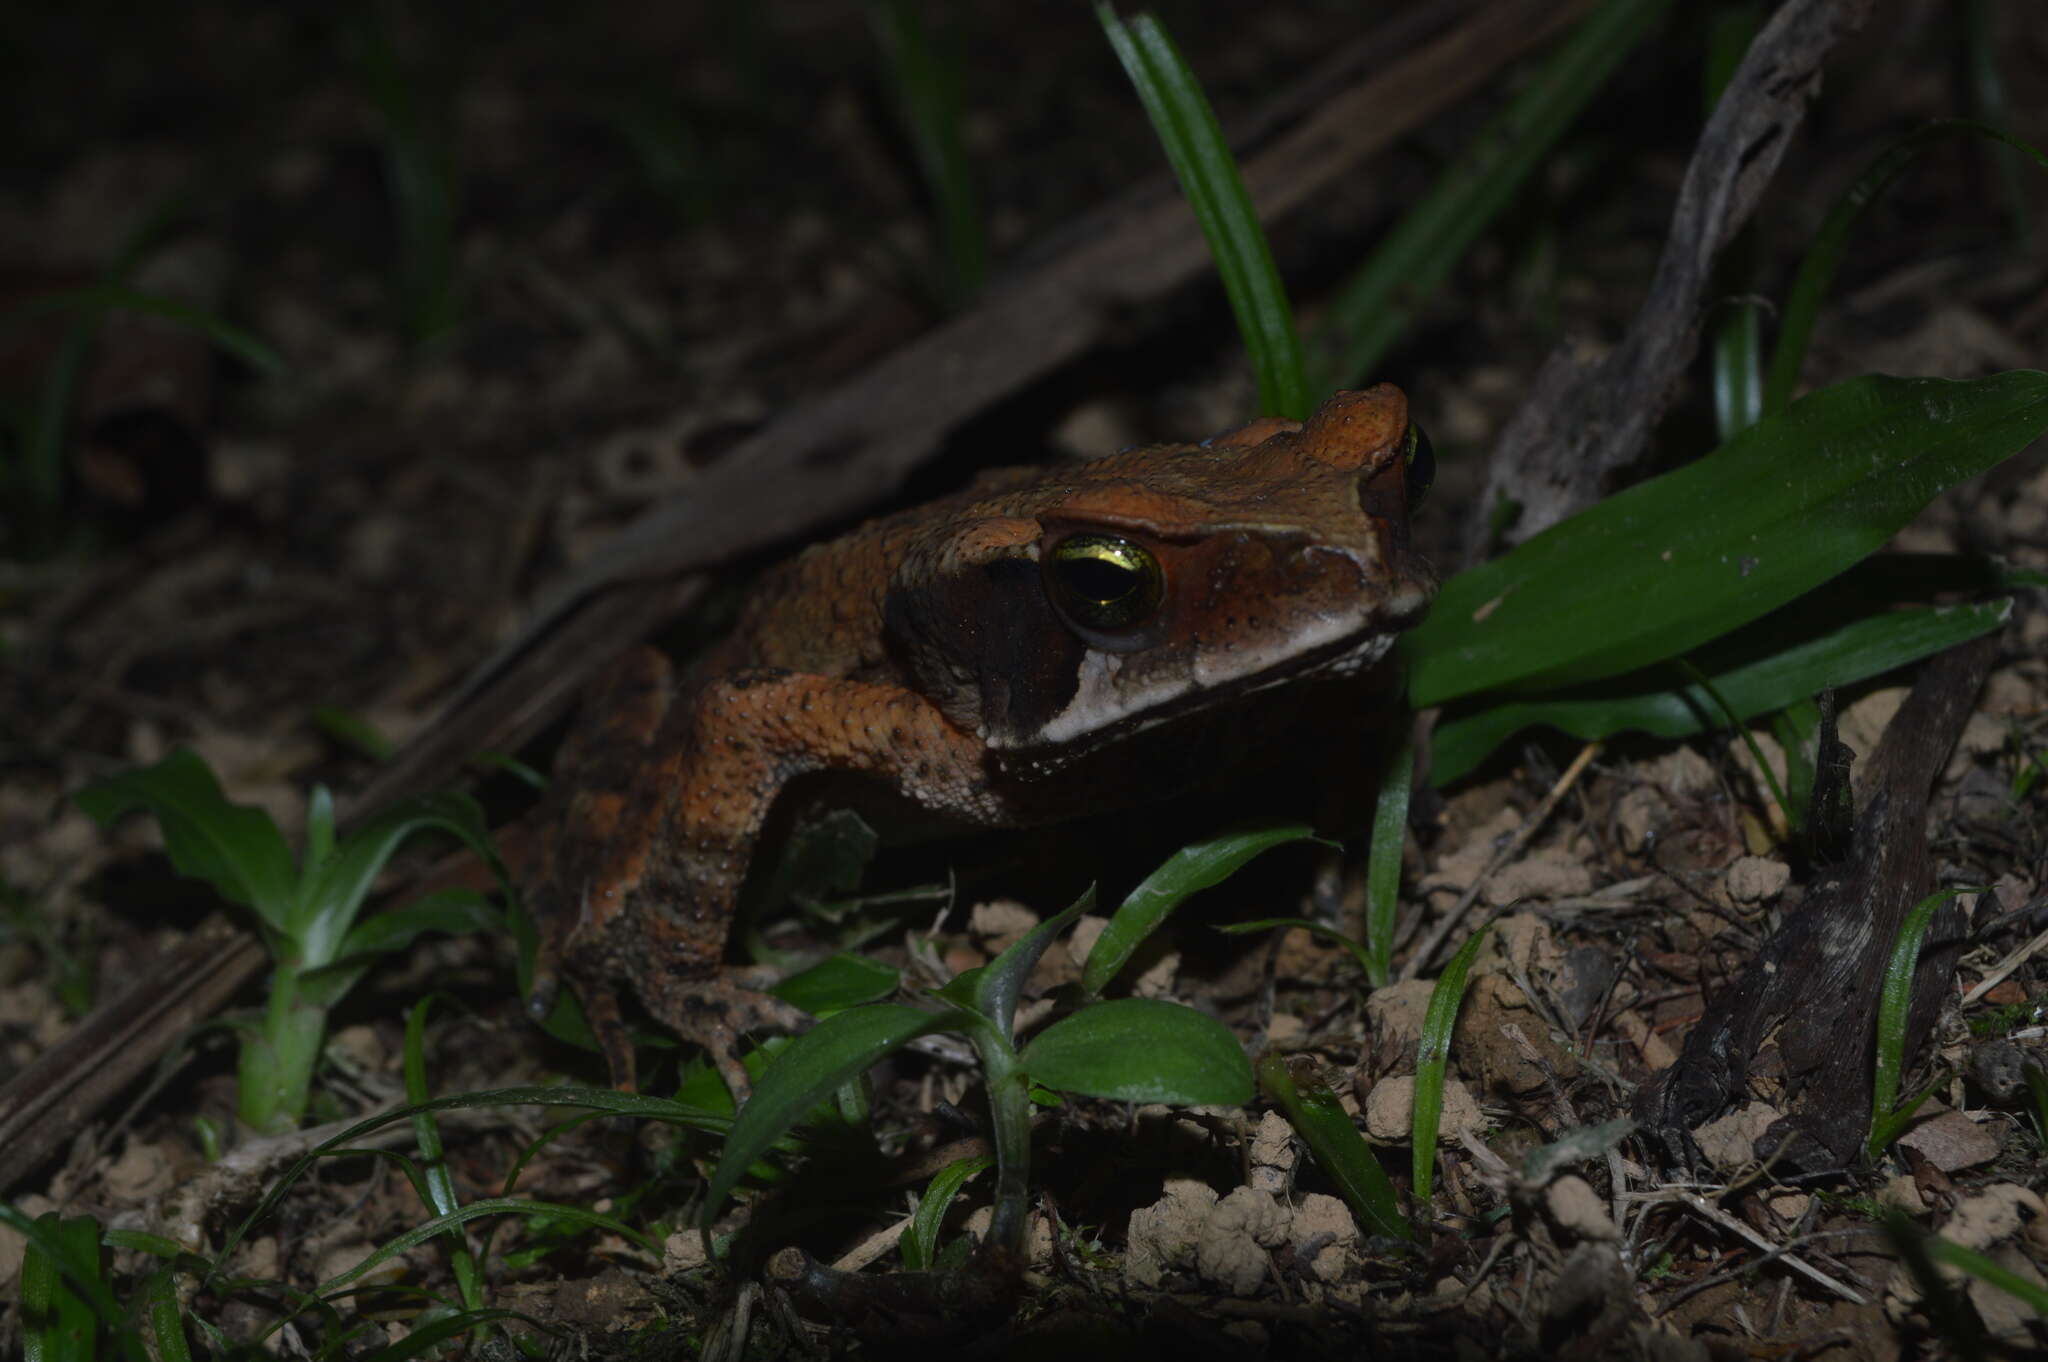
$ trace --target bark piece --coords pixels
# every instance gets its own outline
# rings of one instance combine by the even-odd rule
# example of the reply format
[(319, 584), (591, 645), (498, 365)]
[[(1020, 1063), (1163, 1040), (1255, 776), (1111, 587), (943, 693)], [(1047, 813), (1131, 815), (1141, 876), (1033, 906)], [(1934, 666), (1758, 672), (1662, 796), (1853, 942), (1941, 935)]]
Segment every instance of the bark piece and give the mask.
[[(1750, 1067), (1767, 1045), (1776, 1051), (1791, 1097), (1786, 1114), (1757, 1140), (1758, 1156), (1779, 1159), (1779, 1172), (1844, 1167), (1857, 1157), (1869, 1121), (1874, 1073), (1874, 1031), (1883, 972), (1903, 917), (1933, 889), (1933, 865), (1925, 833), (1930, 791), (1966, 721), (1998, 646), (1996, 636), (1987, 636), (1942, 655), (1924, 669), (1870, 762), (1873, 793), (1857, 818), (1848, 858), (1819, 870), (1802, 907), (1769, 939), (1737, 982), (1714, 998), (1685, 1043), (1680, 1061), (1638, 1092), (1636, 1115), (1680, 1162), (1689, 1162), (1690, 1131), (1742, 1099)], [(1952, 901), (1932, 922), (1922, 949), (1908, 1021), (1907, 1056), (1928, 1033), (1961, 953), (1960, 908)]]
[(1750, 217), (1801, 121), (1828, 52), (1868, 18), (1872, 0), (1788, 0), (1758, 34), (1716, 106), (1683, 180), (1670, 232), (1646, 298), (1624, 338), (1604, 358), (1588, 362), (1571, 343), (1550, 355), (1524, 403), (1496, 440), (1485, 491), (1468, 509), (1467, 558), (1476, 562), (1491, 549), (1489, 527), (1496, 507), (1507, 502), (1521, 509), (1506, 533), (1507, 543), (1518, 543), (1599, 500), (1616, 474), (1639, 457), (1697, 349), (1699, 311), (1719, 251)]

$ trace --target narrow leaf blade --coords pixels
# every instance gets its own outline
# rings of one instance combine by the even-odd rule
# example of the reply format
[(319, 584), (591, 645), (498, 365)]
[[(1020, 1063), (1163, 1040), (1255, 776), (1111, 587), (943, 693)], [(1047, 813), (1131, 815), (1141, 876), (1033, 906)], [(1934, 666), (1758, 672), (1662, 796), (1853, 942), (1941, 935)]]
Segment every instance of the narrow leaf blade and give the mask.
[(1280, 1109), (1308, 1147), (1318, 1166), (1330, 1177), (1356, 1218), (1374, 1234), (1390, 1239), (1413, 1240), (1414, 1232), (1401, 1215), (1395, 1186), (1332, 1092), (1319, 1081), (1298, 1081), (1284, 1057), (1269, 1052), (1259, 1063), (1258, 1077), (1261, 1089)]
[(1235, 829), (1181, 849), (1132, 890), (1099, 937), (1084, 967), (1083, 988), (1090, 994), (1099, 993), (1123, 967), (1140, 945), (1188, 896), (1220, 883), (1262, 852), (1289, 843), (1315, 839), (1311, 828), (1303, 824), (1272, 824)]
[[(1883, 612), (1852, 620), (1828, 633), (1756, 657), (1754, 644), (1783, 637), (1768, 620), (1759, 622), (1755, 641), (1746, 630), (1702, 654), (1701, 665), (1733, 714), (1743, 720), (1800, 703), (1823, 689), (1853, 684), (1941, 651), (2002, 626), (2010, 616), (2011, 602), (2003, 600), (1977, 605)], [(1628, 730), (1664, 737), (1684, 737), (1710, 728), (1719, 706), (1698, 684), (1676, 685), (1669, 668), (1658, 666), (1622, 677), (1527, 699), (1510, 698), (1479, 708), (1448, 712), (1433, 734), (1431, 779), (1441, 786), (1462, 777), (1517, 731), (1544, 724), (1589, 742)]]
[(1485, 689), (1550, 687), (1608, 677), (1687, 651), (1777, 607), (1842, 571), (1881, 545), (1941, 490), (1996, 464), (2048, 428), (2048, 373), (2012, 371), (1973, 381), (1865, 376), (1810, 394), (1693, 464), (1618, 494), (1445, 585), (1428, 619), (1407, 636), (1412, 698), (1421, 707)]
[(1481, 928), (1466, 941), (1444, 970), (1432, 991), (1418, 1043), (1417, 1070), (1413, 1097), (1411, 1143), (1413, 1162), (1413, 1188), (1417, 1202), (1427, 1204), (1432, 1188), (1434, 1156), (1439, 1130), (1449, 1046), (1471, 966), (1489, 929)]
[(879, 1004), (838, 1013), (794, 1040), (774, 1059), (737, 1115), (705, 1194), (703, 1217), (707, 1227), (747, 1169), (815, 1105), (888, 1054), (920, 1035), (963, 1028), (956, 1012), (928, 1012), (901, 1005)]

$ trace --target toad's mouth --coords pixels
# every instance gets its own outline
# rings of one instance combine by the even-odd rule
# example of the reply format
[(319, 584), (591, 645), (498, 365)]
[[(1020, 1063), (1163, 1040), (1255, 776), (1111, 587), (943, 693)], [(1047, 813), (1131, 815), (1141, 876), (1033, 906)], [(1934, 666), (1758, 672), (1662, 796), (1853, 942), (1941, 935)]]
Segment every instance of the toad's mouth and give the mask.
[(1260, 661), (1237, 654), (1222, 654), (1217, 665), (1205, 666), (1199, 661), (1184, 674), (1132, 683), (1122, 675), (1130, 660), (1117, 654), (1091, 650), (1080, 667), (1074, 698), (1035, 734), (991, 737), (987, 746), (1004, 757), (1059, 767), (1105, 746), (1200, 711), (1234, 708), (1266, 691), (1303, 680), (1346, 676), (1366, 672), (1388, 655), (1401, 631), (1378, 617), (1371, 622), (1335, 631), (1325, 640), (1292, 639), (1284, 655)]

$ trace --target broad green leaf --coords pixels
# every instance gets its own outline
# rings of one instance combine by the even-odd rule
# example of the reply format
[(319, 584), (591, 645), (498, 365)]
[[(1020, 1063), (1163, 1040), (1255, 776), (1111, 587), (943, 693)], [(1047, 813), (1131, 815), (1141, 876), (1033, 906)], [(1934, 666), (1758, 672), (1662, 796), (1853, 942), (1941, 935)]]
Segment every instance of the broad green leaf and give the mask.
[(1076, 919), (1094, 906), (1095, 891), (1092, 885), (1074, 903), (1060, 913), (1039, 924), (974, 974), (972, 1010), (988, 1021), (1006, 1046), (1012, 1044), (1014, 1015), (1024, 983), (1054, 939)]
[(466, 794), (444, 792), (412, 798), (383, 811), (347, 837), (324, 863), (308, 866), (292, 926), (301, 946), (301, 963), (311, 969), (334, 961), (374, 880), (402, 843), (413, 834), (430, 829), (448, 832), (496, 866), (496, 852), (479, 805)]
[(1865, 376), (1810, 394), (1692, 464), (1625, 491), (1446, 583), (1429, 617), (1406, 637), (1412, 699), (1421, 707), (1488, 689), (1534, 690), (1610, 677), (1687, 651), (1787, 602), (1852, 565), (1882, 544), (1940, 491), (2022, 449), (2048, 425), (2048, 373), (2013, 371), (1973, 381)]
[(1113, 1100), (1194, 1105), (1239, 1105), (1250, 1101), (1254, 1092), (1250, 1065), (1234, 1035), (1219, 1020), (1181, 1005), (1157, 999), (1130, 998), (1092, 1004), (1044, 1029), (1024, 1048), (1020, 1063), (1033, 1080), (1053, 1089)]
[(814, 1105), (826, 1099), (842, 1085), (916, 1037), (936, 1032), (968, 1030), (976, 1021), (960, 1011), (930, 1012), (894, 1004), (878, 1004), (838, 1013), (791, 1042), (772, 1062), (738, 1113), (705, 1194), (702, 1219), (707, 1227), (748, 1167), (758, 1159)]
[(1273, 824), (1235, 829), (1180, 849), (1129, 893), (1092, 948), (1082, 974), (1084, 991), (1096, 995), (1114, 978), (1141, 944), (1183, 900), (1199, 891), (1220, 884), (1253, 858), (1274, 847), (1305, 840), (1318, 840), (1305, 824)]
[(1418, 1203), (1426, 1204), (1430, 1196), (1449, 1046), (1471, 966), (1489, 929), (1484, 926), (1465, 942), (1436, 982), (1428, 1004), (1418, 1045), (1417, 1068), (1413, 1094), (1411, 1144), (1414, 1195)]
[(1262, 413), (1303, 420), (1314, 406), (1301, 344), (1274, 260), (1228, 144), (1197, 81), (1157, 18), (1145, 13), (1124, 24), (1107, 3), (1097, 3), (1095, 14), (1137, 92), (1184, 194), (1198, 219), (1255, 369)]
[(453, 889), (436, 892), (408, 906), (376, 914), (352, 927), (342, 942), (333, 963), (301, 973), (300, 980), (308, 998), (329, 1006), (348, 990), (332, 982), (350, 971), (358, 971), (377, 957), (403, 950), (422, 934), (438, 932), (450, 935), (497, 932), (504, 928), (503, 914), (475, 890)]
[[(1808, 636), (1786, 648), (1777, 646), (1787, 637), (1802, 638), (1767, 619), (1703, 651), (1698, 661), (1735, 714), (1743, 720), (1800, 703), (1820, 690), (1865, 680), (2000, 627), (2011, 613), (2009, 600), (1976, 605), (1890, 611), (1851, 621), (1825, 634)], [(1686, 736), (1711, 727), (1719, 706), (1696, 684), (1680, 685), (1668, 667), (1658, 665), (1629, 675), (1532, 698), (1452, 708), (1434, 732), (1431, 779), (1441, 786), (1462, 777), (1516, 732), (1541, 724), (1590, 741), (1628, 730), (1666, 737)]]
[(179, 749), (151, 767), (117, 774), (86, 787), (74, 797), (79, 807), (102, 824), (110, 824), (131, 810), (144, 809), (157, 818), (172, 864), (180, 874), (205, 881), (230, 902), (253, 910), (271, 927), (284, 931), (296, 882), (290, 850), (271, 817), (258, 807), (229, 803), (207, 764), (190, 750)]
[(897, 990), (900, 976), (895, 969), (870, 959), (842, 952), (834, 955), (782, 981), (771, 990), (775, 995), (811, 1014), (820, 1017), (887, 998)]
[(1285, 1056), (1269, 1052), (1258, 1064), (1258, 1084), (1300, 1135), (1317, 1164), (1336, 1186), (1355, 1217), (1372, 1234), (1388, 1239), (1413, 1240), (1414, 1232), (1400, 1214), (1396, 1188), (1332, 1091), (1318, 1080), (1298, 1081)]
[(920, 1198), (915, 1212), (901, 1242), (902, 1255), (906, 1269), (912, 1271), (927, 1271), (933, 1268), (938, 1258), (940, 1234), (947, 1211), (965, 1182), (993, 1165), (993, 1159), (987, 1156), (973, 1156), (950, 1163), (935, 1175)]

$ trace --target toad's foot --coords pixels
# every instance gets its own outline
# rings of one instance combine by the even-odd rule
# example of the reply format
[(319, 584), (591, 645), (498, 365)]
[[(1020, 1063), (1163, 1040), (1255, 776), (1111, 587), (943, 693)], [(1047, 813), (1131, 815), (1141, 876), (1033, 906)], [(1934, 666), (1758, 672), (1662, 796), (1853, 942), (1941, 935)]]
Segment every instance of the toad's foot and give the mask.
[(816, 1020), (797, 1007), (765, 991), (778, 980), (774, 971), (761, 967), (723, 967), (716, 975), (680, 974), (641, 981), (642, 999), (657, 1021), (684, 1040), (702, 1046), (730, 1090), (736, 1103), (744, 1103), (750, 1092), (750, 1079), (740, 1059), (741, 1037), (754, 1032), (797, 1034), (810, 1028)]
[[(658, 1023), (684, 1041), (701, 1046), (739, 1103), (750, 1094), (750, 1080), (740, 1059), (742, 1037), (751, 1032), (798, 1034), (815, 1023), (811, 1015), (765, 991), (777, 981), (774, 971), (759, 967), (722, 967), (715, 973), (679, 972), (641, 981), (642, 1001)], [(616, 1089), (638, 1092), (636, 1059), (631, 1031), (625, 1019), (617, 992), (607, 985), (573, 977), (574, 989)], [(551, 1009), (560, 977), (546, 970), (539, 971), (526, 1009), (538, 1020)]]

